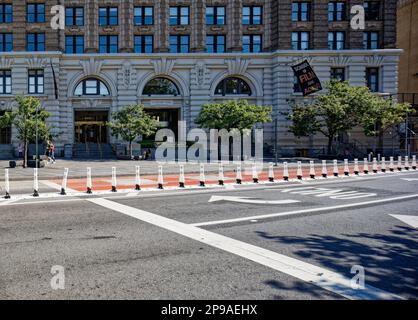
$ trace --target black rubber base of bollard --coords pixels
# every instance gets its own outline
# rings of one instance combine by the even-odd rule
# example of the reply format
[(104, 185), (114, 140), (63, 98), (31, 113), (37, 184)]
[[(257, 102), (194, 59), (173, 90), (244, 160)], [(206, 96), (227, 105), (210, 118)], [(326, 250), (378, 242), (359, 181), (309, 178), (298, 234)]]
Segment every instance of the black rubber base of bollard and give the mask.
[(253, 183), (258, 184), (259, 183), (259, 179), (255, 178), (253, 179)]
[(386, 173), (386, 169), (382, 169), (382, 171), (381, 169), (382, 173)]
[(117, 191), (116, 187), (114, 186), (112, 186), (111, 192), (116, 193)]
[(270, 177), (269, 180), (269, 182), (274, 182), (274, 178)]
[(206, 187), (205, 182), (201, 181), (200, 182), (199, 186), (201, 187), (205, 187), (205, 185)]
[(5, 199), (11, 199), (11, 198), (10, 194), (6, 192), (6, 194), (4, 198)]
[(33, 197), (39, 197), (39, 192), (36, 190), (34, 190)]
[(358, 176), (360, 174), (358, 173), (360, 172), (356, 171), (353, 173)]
[(394, 172), (394, 169), (390, 169), (390, 172)]
[(136, 191), (140, 191), (141, 189), (140, 185), (136, 185), (135, 188)]
[(181, 188), (185, 188), (185, 183), (181, 182), (179, 184), (180, 189)]
[(377, 174), (378, 172), (378, 170), (373, 170), (373, 173)]
[(311, 180), (312, 179), (315, 179), (315, 175), (310, 175)]
[(397, 168), (397, 169), (400, 173), (402, 170), (402, 168)]
[(289, 181), (289, 177), (283, 177), (284, 182), (285, 181)]
[(304, 178), (301, 176), (297, 176), (298, 180), (302, 180)]
[(60, 194), (61, 195), (65, 196), (66, 194), (65, 188), (64, 190), (62, 187)]
[(237, 184), (241, 185), (242, 184), (242, 180), (241, 179), (237, 179), (236, 182)]
[(323, 179), (324, 178), (327, 178), (327, 174), (322, 174)]
[(364, 173), (364, 174), (368, 175), (366, 174), (369, 174), (369, 171), (365, 170)]
[(92, 189), (91, 188), (87, 188), (87, 194), (92, 194)]
[(405, 167), (405, 170), (408, 171), (409, 171), (410, 168), (409, 167)]
[(159, 190), (163, 190), (164, 189), (162, 184), (158, 184), (158, 188)]
[(412, 167), (413, 170), (417, 170), (417, 167), (415, 166)]
[(334, 177), (338, 177), (340, 175), (338, 173), (334, 173)]
[(220, 186), (224, 186), (224, 181), (222, 180), (220, 180), (218, 181)]
[(344, 174), (345, 176), (349, 176), (349, 172), (345, 172)]

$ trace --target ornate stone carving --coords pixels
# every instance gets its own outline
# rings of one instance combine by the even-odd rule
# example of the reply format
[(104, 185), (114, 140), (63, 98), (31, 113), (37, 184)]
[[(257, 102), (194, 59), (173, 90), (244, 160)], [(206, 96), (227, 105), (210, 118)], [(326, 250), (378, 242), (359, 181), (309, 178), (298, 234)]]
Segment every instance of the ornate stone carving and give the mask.
[(383, 63), (385, 58), (384, 56), (380, 56), (374, 55), (372, 56), (365, 56), (364, 59), (365, 63), (369, 66), (371, 66), (380, 67)]
[(331, 56), (329, 59), (330, 62), (333, 67), (343, 67), (348, 66), (351, 60), (351, 58), (347, 56), (344, 56), (340, 55), (338, 56)]
[(0, 68), (3, 69), (10, 69), (12, 64), (13, 64), (14, 60), (13, 59), (5, 58), (7, 57), (2, 57), (0, 60)]
[(92, 57), (88, 60), (84, 60), (80, 61), (80, 63), (83, 68), (84, 74), (87, 75), (99, 75), (101, 71), (103, 63), (102, 61), (94, 60), (96, 59)]
[(197, 84), (199, 88), (199, 89), (203, 87), (205, 83), (205, 79), (207, 74), (207, 69), (203, 61), (198, 61), (200, 62), (197, 62), (195, 69)]
[(228, 69), (228, 73), (231, 75), (241, 75), (245, 74), (247, 70), (250, 63), (250, 60), (246, 59), (236, 58), (234, 59), (226, 59), (225, 62), (227, 65)]
[(171, 59), (163, 58), (159, 58), (161, 59), (155, 59), (150, 61), (151, 65), (153, 65), (155, 74), (160, 75), (158, 74), (162, 74), (169, 75), (172, 71), (174, 67), (175, 63), (175, 61)]
[(36, 57), (34, 57), (27, 60), (28, 67), (31, 69), (40, 69), (45, 68), (47, 61), (48, 60)]
[(125, 62), (122, 68), (122, 74), (124, 87), (127, 89), (129, 88), (132, 82), (132, 67), (129, 61)]

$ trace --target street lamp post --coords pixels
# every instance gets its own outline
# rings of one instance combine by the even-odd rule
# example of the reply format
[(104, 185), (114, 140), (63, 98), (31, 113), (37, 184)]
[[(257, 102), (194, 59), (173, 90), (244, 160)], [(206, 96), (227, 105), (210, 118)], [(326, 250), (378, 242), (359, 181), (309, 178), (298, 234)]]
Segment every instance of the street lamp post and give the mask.
[(40, 107), (36, 106), (36, 138), (35, 144), (36, 148), (36, 152), (35, 167), (38, 168), (39, 150), (38, 144), (39, 140), (38, 123), (39, 112), (39, 108)]

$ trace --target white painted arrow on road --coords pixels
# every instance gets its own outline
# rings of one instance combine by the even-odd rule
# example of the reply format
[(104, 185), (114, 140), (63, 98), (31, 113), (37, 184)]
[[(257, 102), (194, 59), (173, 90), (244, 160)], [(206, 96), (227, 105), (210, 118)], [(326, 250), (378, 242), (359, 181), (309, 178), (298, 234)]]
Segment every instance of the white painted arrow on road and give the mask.
[(254, 204), (272, 205), (289, 204), (298, 203), (301, 201), (293, 200), (275, 200), (271, 201), (267, 200), (259, 200), (251, 198), (242, 197), (222, 196), (212, 196), (209, 202), (217, 202), (224, 201), (241, 203)]
[(391, 215), (393, 214), (389, 215), (403, 222), (408, 225), (414, 227), (412, 228), (418, 229), (418, 216), (402, 215)]
[(414, 181), (418, 181), (418, 178), (402, 178), (402, 180), (410, 182)]

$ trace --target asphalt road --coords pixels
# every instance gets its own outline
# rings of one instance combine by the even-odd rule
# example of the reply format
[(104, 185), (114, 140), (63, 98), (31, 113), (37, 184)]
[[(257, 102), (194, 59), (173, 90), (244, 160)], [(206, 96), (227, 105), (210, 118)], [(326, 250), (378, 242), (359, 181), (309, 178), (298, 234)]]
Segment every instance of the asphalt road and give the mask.
[[(86, 197), (35, 199), (0, 203), (0, 298), (5, 299), (354, 299), (418, 299), (418, 231), (415, 224), (418, 217), (418, 171), (365, 177), (284, 183), (273, 185), (231, 187), (220, 189), (150, 192), (143, 194), (126, 194)], [(53, 266), (63, 266), (65, 276), (65, 289), (52, 290), (51, 283)], [(353, 288), (353, 265), (364, 269), (364, 288)]]

